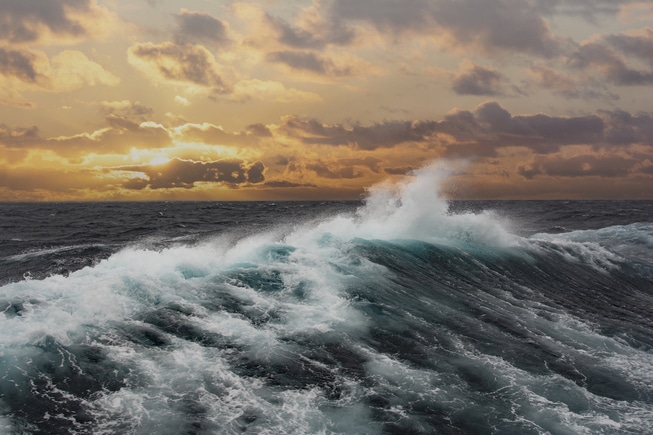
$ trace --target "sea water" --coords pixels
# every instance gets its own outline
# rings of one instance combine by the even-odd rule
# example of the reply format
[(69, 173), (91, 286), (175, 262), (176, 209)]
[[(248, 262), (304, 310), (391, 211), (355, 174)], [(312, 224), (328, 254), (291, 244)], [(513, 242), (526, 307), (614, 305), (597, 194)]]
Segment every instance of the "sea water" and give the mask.
[(429, 167), (398, 183), (374, 187), (363, 202), (151, 203), (0, 203), (0, 432), (56, 434), (363, 433), (629, 434), (650, 432), (653, 425), (653, 201), (445, 201), (437, 191), (441, 173)]

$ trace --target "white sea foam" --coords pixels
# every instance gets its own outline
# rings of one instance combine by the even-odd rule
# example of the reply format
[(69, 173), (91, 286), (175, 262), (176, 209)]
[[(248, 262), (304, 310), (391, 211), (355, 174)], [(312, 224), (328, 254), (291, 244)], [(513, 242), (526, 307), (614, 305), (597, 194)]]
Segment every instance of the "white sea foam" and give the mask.
[(353, 217), (342, 215), (328, 219), (318, 224), (303, 228), (288, 237), (291, 244), (300, 244), (307, 239), (316, 239), (325, 234), (331, 234), (344, 240), (351, 240), (356, 238), (392, 240), (399, 239), (411, 239), (450, 244), (469, 243), (501, 247), (514, 246), (518, 239), (507, 231), (508, 223), (490, 212), (454, 214), (450, 214), (448, 202), (440, 190), (443, 181), (452, 173), (447, 166), (453, 163), (444, 161), (432, 164), (394, 183), (384, 182), (370, 188), (364, 204)]

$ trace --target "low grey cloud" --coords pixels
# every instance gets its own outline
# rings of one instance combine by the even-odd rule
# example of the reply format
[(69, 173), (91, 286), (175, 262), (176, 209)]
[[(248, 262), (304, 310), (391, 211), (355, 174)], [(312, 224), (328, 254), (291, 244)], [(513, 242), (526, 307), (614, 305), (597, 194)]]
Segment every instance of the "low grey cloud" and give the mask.
[(183, 9), (174, 16), (177, 26), (174, 36), (175, 42), (179, 44), (196, 43), (204, 43), (221, 47), (225, 47), (232, 43), (228, 35), (227, 26), (224, 22), (206, 13), (195, 12)]
[(653, 70), (640, 70), (629, 67), (625, 58), (609, 47), (599, 42), (590, 42), (580, 45), (575, 52), (571, 54), (568, 61), (570, 66), (577, 69), (589, 71), (598, 70), (608, 80), (618, 85), (648, 85), (653, 84)]
[(264, 173), (265, 167), (263, 163), (259, 161), (252, 164), (237, 160), (229, 160), (202, 162), (175, 158), (166, 164), (158, 165), (138, 165), (113, 168), (114, 170), (143, 173), (146, 178), (134, 177), (123, 185), (128, 189), (141, 190), (145, 188), (156, 189), (182, 188), (187, 189), (193, 188), (197, 182), (219, 183), (234, 187), (250, 183), (262, 183), (265, 179)]
[(505, 85), (507, 78), (497, 70), (474, 64), (469, 64), (461, 71), (452, 77), (452, 87), (455, 92), (460, 95), (475, 95), (496, 96), (505, 94)]
[(588, 155), (580, 155), (569, 158), (557, 156), (538, 157), (533, 161), (525, 165), (518, 166), (518, 174), (527, 179), (532, 179), (538, 176), (568, 177), (570, 178), (591, 176), (605, 178), (623, 177), (631, 173), (639, 162), (639, 160), (620, 156), (599, 156), (587, 154)]
[(586, 77), (578, 80), (557, 71), (547, 66), (532, 66), (528, 71), (532, 77), (531, 83), (538, 88), (550, 91), (555, 95), (561, 96), (568, 99), (606, 99), (614, 101), (619, 100), (619, 95), (609, 92), (601, 82)]
[(599, 113), (606, 121), (610, 127), (606, 132), (605, 137), (605, 141), (609, 144), (616, 145), (644, 144), (653, 146), (653, 116), (648, 113), (640, 113), (634, 114), (621, 110), (615, 110), (613, 111), (599, 111)]
[(632, 55), (645, 61), (653, 66), (653, 29), (649, 28), (645, 28), (635, 34), (624, 34), (610, 35), (605, 37), (605, 41), (622, 52)]

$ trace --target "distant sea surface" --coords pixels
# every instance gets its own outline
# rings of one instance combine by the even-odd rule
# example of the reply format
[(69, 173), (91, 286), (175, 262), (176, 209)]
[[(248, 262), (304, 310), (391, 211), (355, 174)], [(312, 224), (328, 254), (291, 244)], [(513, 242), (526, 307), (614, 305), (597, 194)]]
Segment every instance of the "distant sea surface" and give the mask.
[(444, 201), (414, 183), (398, 191), (374, 193), (364, 202), (282, 202), (0, 203), (0, 432), (47, 434), (373, 433), (512, 434), (644, 434), (653, 428), (653, 201)]

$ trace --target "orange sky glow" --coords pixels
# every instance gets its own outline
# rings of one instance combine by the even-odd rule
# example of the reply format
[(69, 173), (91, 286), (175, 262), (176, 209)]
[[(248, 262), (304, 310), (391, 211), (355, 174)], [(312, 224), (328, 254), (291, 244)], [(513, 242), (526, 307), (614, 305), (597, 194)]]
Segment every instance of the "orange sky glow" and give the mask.
[(453, 198), (502, 199), (653, 199), (653, 2), (629, 0), (316, 0), (310, 1), (111, 0), (0, 0), (0, 201), (153, 200), (307, 200), (360, 199), (368, 186), (403, 176), (434, 161), (446, 161), (452, 171), (444, 190)]

